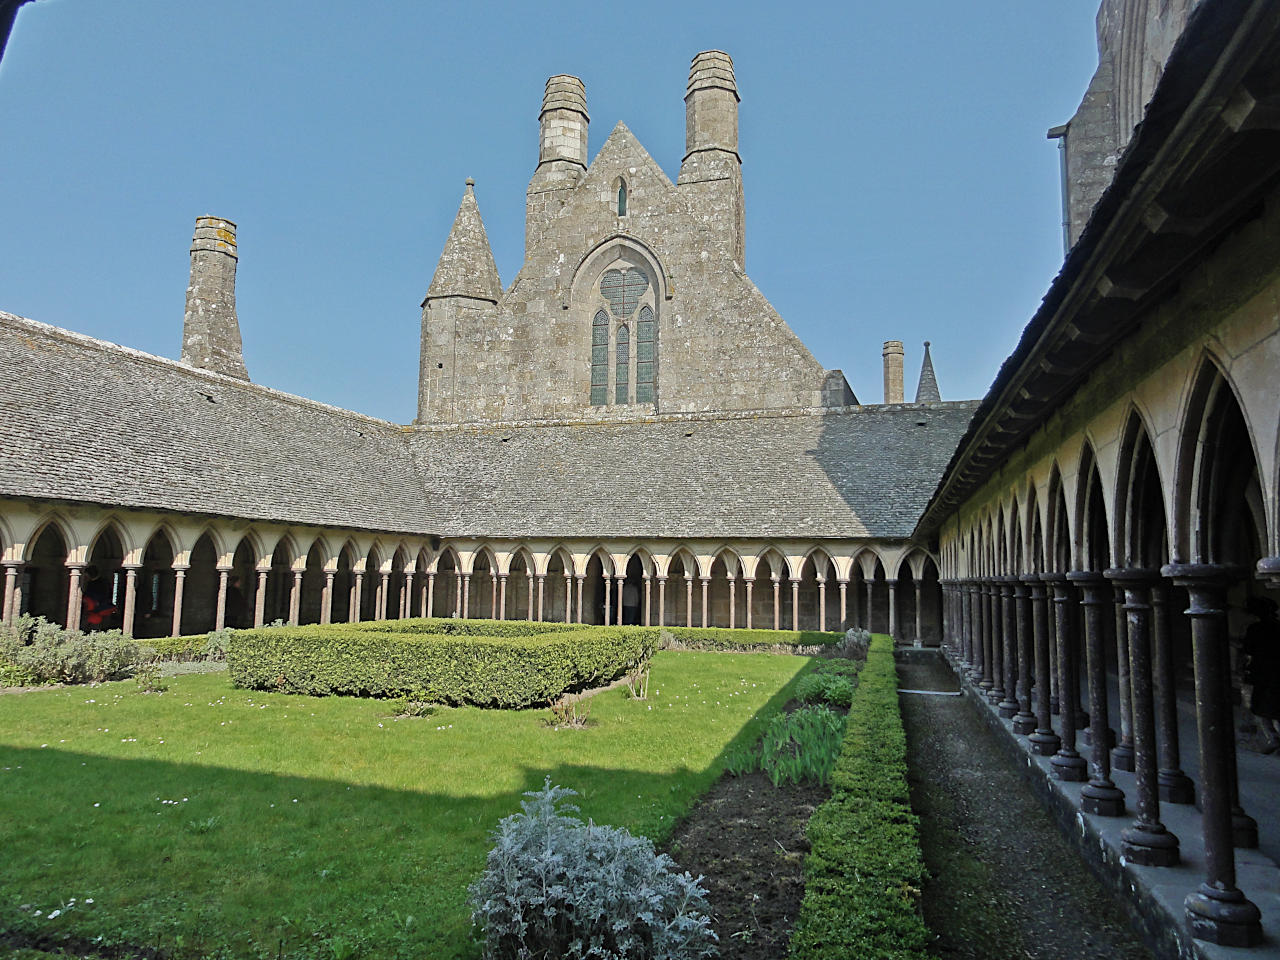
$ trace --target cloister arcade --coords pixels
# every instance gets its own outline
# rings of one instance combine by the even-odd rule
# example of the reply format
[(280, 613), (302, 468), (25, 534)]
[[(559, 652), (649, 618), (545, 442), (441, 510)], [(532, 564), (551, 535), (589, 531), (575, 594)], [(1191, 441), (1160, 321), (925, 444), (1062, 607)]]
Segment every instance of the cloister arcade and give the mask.
[(0, 545), (4, 570), (3, 617), (25, 612), (82, 629), (86, 590), (106, 597), (113, 612), (106, 624), (140, 638), (201, 633), (224, 627), (379, 620), (423, 616), (539, 620), (557, 622), (822, 630), (862, 626), (892, 632), (905, 642), (936, 645), (941, 635), (941, 589), (935, 557), (901, 543), (606, 542), (396, 538), (356, 532), (279, 526), (216, 518), (194, 521), (140, 511), (0, 500)]
[[(1245, 634), (1280, 587), (1277, 551), (1277, 411), (1273, 391), (1249, 389), (1250, 366), (1205, 349), (1174, 361), (1183, 368), (1175, 381), (1166, 369), (1051, 444), (1034, 439), (1018, 467), (1001, 470), (938, 529), (945, 599), (946, 649), (954, 664), (1037, 755), (1049, 757), (1054, 778), (1085, 783), (1079, 801), (1085, 813), (1110, 817), (1137, 814), (1123, 836), (1121, 853), (1131, 863), (1167, 867), (1180, 862), (1180, 841), (1160, 820), (1163, 804), (1197, 804), (1202, 812), (1205, 881), (1186, 903), (1194, 936), (1246, 946), (1260, 937), (1259, 910), (1236, 885), (1235, 849), (1259, 847), (1259, 826), (1239, 788), (1236, 706), (1248, 711)], [(1112, 778), (1115, 769), (1133, 772), (1137, 795), (1127, 799)], [(1274, 814), (1265, 808), (1264, 826), (1275, 827)]]

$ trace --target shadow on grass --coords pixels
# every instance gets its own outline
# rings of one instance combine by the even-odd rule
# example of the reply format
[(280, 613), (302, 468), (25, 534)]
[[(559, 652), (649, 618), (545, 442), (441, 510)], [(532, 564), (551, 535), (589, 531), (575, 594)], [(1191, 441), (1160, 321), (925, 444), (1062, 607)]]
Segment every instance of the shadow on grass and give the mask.
[(419, 791), (148, 759), (121, 759), (55, 749), (0, 748), (4, 856), (0, 864), (0, 933), (11, 946), (71, 947), (84, 956), (90, 946), (102, 956), (259, 957), (474, 957), (465, 887), (480, 873), (497, 820), (518, 811), (521, 791), (540, 788), (546, 780), (578, 790), (582, 815), (663, 840), (719, 775), (726, 752), (759, 736), (765, 720), (787, 702), (805, 667), (773, 695), (706, 766), (661, 773), (576, 763), (519, 766), (519, 788), (480, 798), (442, 782)]

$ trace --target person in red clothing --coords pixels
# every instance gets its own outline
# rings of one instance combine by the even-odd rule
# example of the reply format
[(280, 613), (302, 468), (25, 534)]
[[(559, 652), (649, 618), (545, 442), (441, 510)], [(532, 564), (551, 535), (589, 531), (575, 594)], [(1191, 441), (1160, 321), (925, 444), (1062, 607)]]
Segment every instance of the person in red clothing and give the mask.
[(112, 601), (110, 585), (97, 566), (91, 564), (86, 568), (82, 604), (83, 613), (82, 622), (88, 632), (110, 630), (112, 617), (116, 614), (117, 610)]

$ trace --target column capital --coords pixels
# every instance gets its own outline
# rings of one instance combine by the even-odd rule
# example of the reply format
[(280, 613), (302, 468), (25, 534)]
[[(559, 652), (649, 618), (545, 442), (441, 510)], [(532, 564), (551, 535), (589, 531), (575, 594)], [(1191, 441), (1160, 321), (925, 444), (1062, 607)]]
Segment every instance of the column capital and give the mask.
[(171, 568), (177, 573), (186, 574), (184, 573), (191, 568), (188, 564), (182, 564), (174, 563)]
[(0, 565), (8, 569), (15, 569), (25, 566), (25, 561), (21, 560), (4, 560)]
[(1127, 587), (1131, 585), (1149, 585), (1160, 577), (1159, 571), (1153, 568), (1137, 567), (1111, 568), (1105, 571), (1103, 575), (1106, 579), (1119, 585)]
[(64, 565), (68, 570), (75, 571), (81, 571), (89, 565), (85, 562), (73, 562), (67, 561)]
[(1101, 573), (1093, 571), (1079, 570), (1067, 572), (1067, 579), (1082, 590), (1081, 604), (1100, 604), (1105, 602), (1101, 596), (1101, 591), (1106, 585), (1106, 580)]
[(1172, 580), (1177, 586), (1194, 587), (1226, 586), (1242, 578), (1245, 570), (1237, 565), (1201, 563), (1171, 563), (1162, 567), (1160, 571), (1161, 575)]
[(1258, 561), (1256, 568), (1256, 572), (1259, 577), (1269, 579), (1276, 585), (1280, 585), (1280, 557), (1264, 557)]
[(131, 572), (135, 573), (139, 570), (143, 569), (144, 565), (140, 563), (122, 563), (120, 567), (127, 572)]
[(229, 573), (233, 571), (233, 566), (229, 564), (225, 565), (220, 564), (215, 567), (217, 572), (222, 573)]

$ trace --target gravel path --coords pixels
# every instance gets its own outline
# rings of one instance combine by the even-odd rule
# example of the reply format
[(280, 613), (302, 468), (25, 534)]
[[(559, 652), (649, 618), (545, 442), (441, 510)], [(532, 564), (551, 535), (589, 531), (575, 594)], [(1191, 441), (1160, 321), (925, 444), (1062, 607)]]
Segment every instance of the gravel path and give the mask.
[[(921, 819), (921, 842), (931, 878), (925, 885), (923, 904), (925, 919), (937, 938), (933, 952), (944, 958), (987, 960), (994, 956), (1038, 960), (1152, 960), (1152, 956), (1129, 924), (1121, 908), (1067, 842), (1021, 776), (997, 748), (992, 736), (965, 698), (902, 694), (900, 700), (908, 743), (909, 776), (913, 807)], [(900, 689), (957, 690), (956, 680), (940, 658), (898, 663)]]

